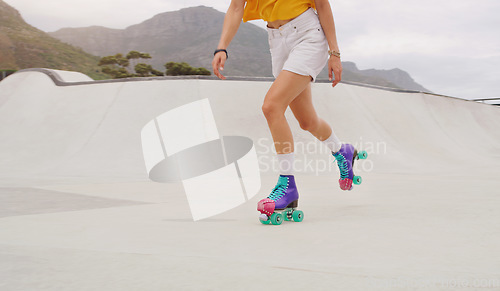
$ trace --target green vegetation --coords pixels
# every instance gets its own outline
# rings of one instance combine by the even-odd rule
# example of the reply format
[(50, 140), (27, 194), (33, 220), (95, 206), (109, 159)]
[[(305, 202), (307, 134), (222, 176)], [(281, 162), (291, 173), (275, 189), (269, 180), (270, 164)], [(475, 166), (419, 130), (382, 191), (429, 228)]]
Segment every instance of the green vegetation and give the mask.
[(153, 69), (151, 65), (143, 64), (144, 63), (139, 63), (134, 67), (137, 74), (138, 75), (141, 77), (145, 77), (153, 75), (156, 76), (164, 76), (164, 73), (160, 71)]
[[(102, 72), (116, 79), (119, 78), (139, 77), (162, 76), (166, 75), (163, 72), (156, 70), (149, 64), (143, 63), (139, 63), (140, 58), (148, 60), (152, 58), (148, 53), (143, 53), (136, 51), (130, 51), (125, 57), (119, 53), (115, 55), (107, 56), (101, 58), (98, 65), (102, 67)], [(195, 68), (184, 62), (179, 63), (173, 62), (168, 62), (165, 66), (167, 76), (194, 75), (211, 75), (210, 71), (204, 68)], [(133, 67), (135, 74), (130, 72), (130, 67)]]
[(0, 75), (9, 75), (14, 73), (18, 70), (0, 70)]
[(192, 67), (188, 64), (184, 62), (179, 63), (173, 62), (169, 62), (165, 64), (165, 68), (167, 69), (166, 75), (169, 76), (191, 75), (211, 75), (211, 72), (206, 69), (202, 67), (198, 68), (194, 68)]
[(16, 72), (16, 70), (0, 70), (0, 81), (7, 77), (8, 76)]
[[(163, 76), (163, 73), (152, 68), (152, 66), (148, 64), (144, 63), (138, 63), (138, 59), (151, 59), (152, 57), (147, 53), (143, 53), (136, 51), (130, 51), (125, 57), (119, 53), (115, 55), (102, 57), (99, 62), (98, 65), (102, 67), (102, 72), (116, 79), (120, 78), (137, 77), (146, 77), (154, 75), (157, 76)], [(130, 73), (129, 68), (131, 66), (131, 62), (133, 63), (132, 67), (134, 68), (135, 74)]]
[(152, 59), (152, 57), (148, 54), (150, 53), (141, 53), (137, 51), (130, 51), (127, 55), (126, 57), (128, 60), (133, 62), (133, 67), (135, 68), (135, 65), (138, 65), (136, 64), (134, 64), (135, 60), (142, 59)]
[(100, 72), (97, 63), (99, 58), (84, 52), (84, 51), (51, 37), (46, 33), (31, 26), (25, 22), (17, 11), (2, 1), (0, 1), (0, 69), (6, 69), (17, 70), (31, 68), (48, 68), (81, 72), (95, 79), (102, 79), (107, 76)]
[(116, 79), (119, 78), (125, 78), (133, 76), (126, 69), (129, 65), (129, 61), (126, 57), (125, 59), (122, 54), (117, 54), (113, 56), (107, 56), (100, 59), (98, 65), (102, 67), (102, 72), (106, 74), (111, 76)]

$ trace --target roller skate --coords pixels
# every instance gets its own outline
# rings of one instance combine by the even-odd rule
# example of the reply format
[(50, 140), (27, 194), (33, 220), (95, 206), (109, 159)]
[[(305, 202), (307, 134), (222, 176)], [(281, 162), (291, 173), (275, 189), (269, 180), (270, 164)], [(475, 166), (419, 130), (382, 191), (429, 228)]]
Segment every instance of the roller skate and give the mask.
[(367, 159), (367, 151), (362, 151), (358, 152), (353, 145), (349, 144), (342, 144), (341, 149), (337, 152), (332, 154), (337, 161), (340, 172), (339, 186), (343, 190), (352, 190), (353, 184), (358, 185), (362, 184), (362, 180), (361, 176), (354, 176), (353, 166), (356, 159)]
[(259, 219), (262, 224), (267, 224), (280, 225), (284, 220), (288, 221), (292, 220), (296, 222), (300, 222), (303, 220), (304, 216), (303, 212), (296, 209), (298, 205), (298, 201), (299, 195), (295, 184), (294, 175), (280, 175), (278, 182), (268, 197), (259, 201), (257, 210), (261, 212)]

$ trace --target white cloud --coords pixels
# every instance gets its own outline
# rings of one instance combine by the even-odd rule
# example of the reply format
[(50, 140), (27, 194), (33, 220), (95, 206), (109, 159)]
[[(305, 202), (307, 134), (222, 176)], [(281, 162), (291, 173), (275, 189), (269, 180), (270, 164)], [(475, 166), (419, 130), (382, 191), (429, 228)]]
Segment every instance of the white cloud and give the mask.
[(496, 15), (500, 9), (500, 1), (491, 0), (473, 1), (469, 0), (455, 1), (447, 0), (433, 1), (429, 0), (411, 1), (383, 0), (375, 2), (353, 0), (339, 2), (333, 8), (335, 16), (341, 50), (345, 59), (356, 62), (361, 69), (371, 68), (390, 69), (397, 67), (407, 71), (418, 82), (437, 93), (466, 98), (473, 98), (493, 96), (500, 96), (500, 74), (495, 73), (500, 64), (500, 37), (500, 18)]
[(159, 0), (144, 0), (140, 1), (130, 0), (48, 0), (41, 1), (24, 0), (6, 0), (8, 4), (19, 10), (27, 22), (44, 31), (53, 31), (65, 27), (78, 27), (94, 25), (105, 26), (111, 28), (123, 28), (141, 22), (150, 18), (157, 14), (165, 12), (178, 10), (182, 8), (203, 5), (215, 8), (222, 11), (227, 10), (226, 1), (209, 1), (189, 0), (181, 1)]
[(378, 57), (382, 55), (392, 54), (407, 53), (432, 54), (441, 53), (452, 50), (459, 45), (455, 39), (445, 38), (435, 35), (430, 35), (419, 33), (409, 33), (402, 30), (380, 34), (375, 31), (370, 31), (369, 33), (361, 35), (348, 42), (344, 48), (350, 55), (363, 57), (366, 56), (374, 56)]

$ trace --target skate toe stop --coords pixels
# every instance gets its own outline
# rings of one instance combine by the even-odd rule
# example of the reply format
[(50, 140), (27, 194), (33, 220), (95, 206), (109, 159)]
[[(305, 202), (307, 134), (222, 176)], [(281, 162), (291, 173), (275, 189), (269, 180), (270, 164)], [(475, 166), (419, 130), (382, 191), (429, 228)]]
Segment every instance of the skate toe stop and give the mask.
[(350, 179), (340, 179), (339, 182), (340, 188), (343, 190), (350, 190), (352, 187), (352, 183), (354, 182)]

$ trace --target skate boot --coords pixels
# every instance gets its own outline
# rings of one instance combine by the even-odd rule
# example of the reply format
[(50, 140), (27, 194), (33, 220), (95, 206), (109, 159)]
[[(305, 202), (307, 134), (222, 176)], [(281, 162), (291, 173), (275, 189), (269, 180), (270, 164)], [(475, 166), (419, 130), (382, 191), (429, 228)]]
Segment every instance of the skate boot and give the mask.
[(283, 220), (289, 220), (293, 219), (294, 221), (299, 222), (303, 220), (303, 212), (295, 209), (297, 208), (299, 195), (295, 184), (294, 175), (280, 175), (278, 182), (268, 197), (259, 201), (257, 209), (261, 214), (259, 217), (260, 222), (264, 224), (270, 224), (277, 225), (281, 224)]
[(349, 144), (342, 144), (341, 149), (337, 152), (332, 154), (337, 161), (338, 166), (340, 171), (340, 176), (339, 183), (341, 190), (352, 190), (352, 184), (359, 185), (361, 184), (362, 180), (361, 176), (354, 176), (353, 166), (355, 160), (360, 159), (366, 159), (367, 155), (366, 151), (359, 152), (355, 149), (353, 145)]

